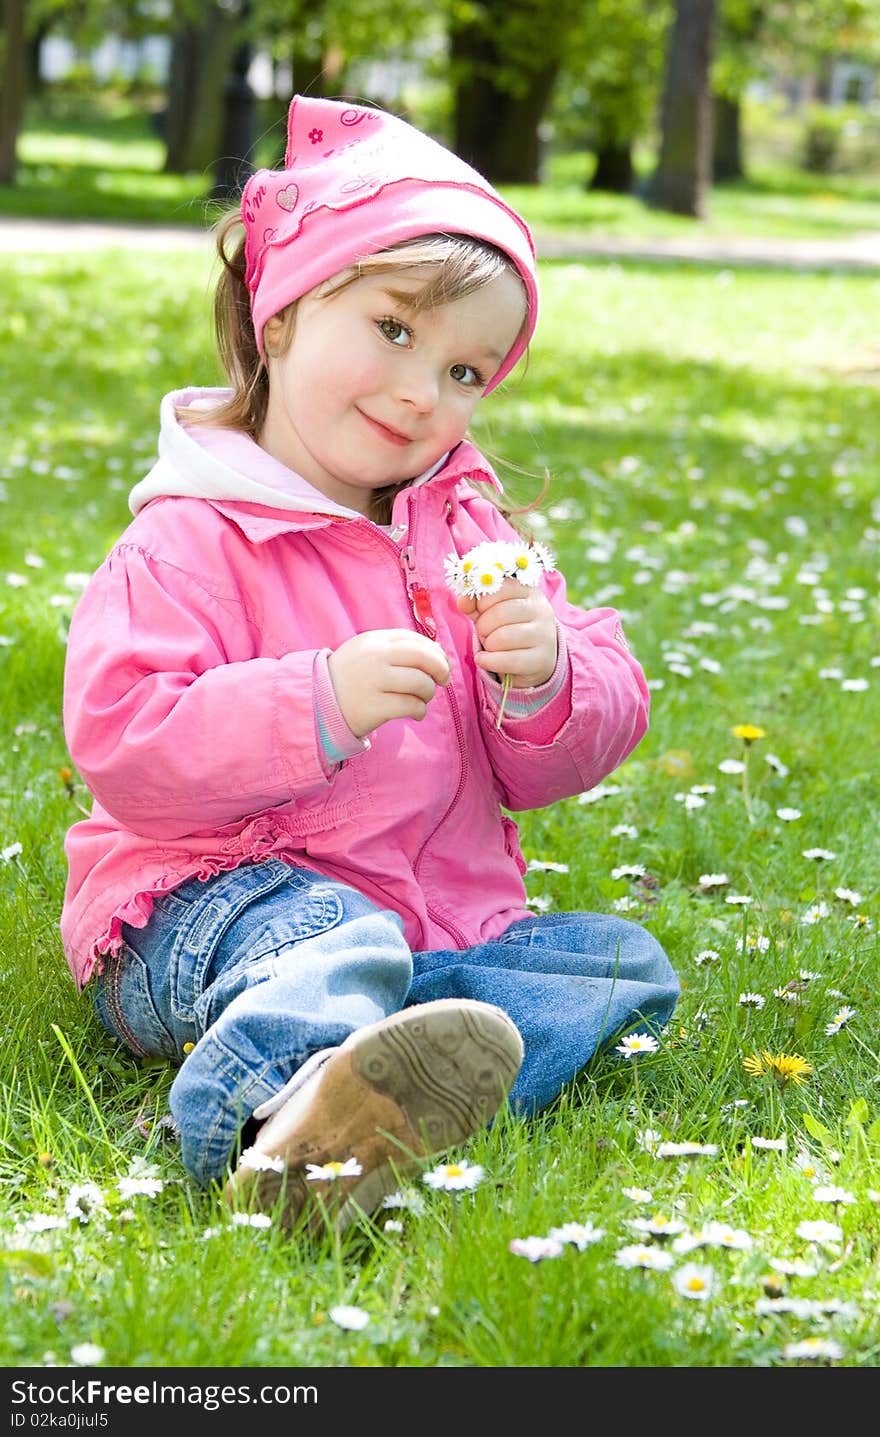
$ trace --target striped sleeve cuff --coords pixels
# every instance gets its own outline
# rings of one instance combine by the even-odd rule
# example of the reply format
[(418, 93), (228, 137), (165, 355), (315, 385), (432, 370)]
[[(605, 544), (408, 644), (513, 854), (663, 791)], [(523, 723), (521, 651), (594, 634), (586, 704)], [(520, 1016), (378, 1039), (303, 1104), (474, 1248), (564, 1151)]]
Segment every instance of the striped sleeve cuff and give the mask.
[[(534, 743), (549, 742), (569, 716), (571, 709), (571, 672), (563, 629), (557, 624), (558, 650), (556, 667), (550, 678), (542, 685), (532, 688), (510, 687), (504, 707), (502, 727), (516, 724), (517, 735)], [(481, 677), (488, 696), (496, 708), (500, 707), (502, 695), (502, 684), (482, 670)]]
[(350, 729), (340, 709), (328, 664), (330, 649), (323, 649), (317, 653), (313, 668), (315, 723), (319, 754), (327, 777), (331, 777), (338, 764), (369, 749), (371, 745), (368, 738), (360, 739)]

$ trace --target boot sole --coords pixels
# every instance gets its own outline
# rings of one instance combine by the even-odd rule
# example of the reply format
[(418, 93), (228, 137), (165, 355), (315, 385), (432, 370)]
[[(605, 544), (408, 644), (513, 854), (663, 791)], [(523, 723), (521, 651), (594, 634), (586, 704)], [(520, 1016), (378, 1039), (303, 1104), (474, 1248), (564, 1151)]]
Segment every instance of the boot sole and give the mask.
[[(500, 1107), (515, 1080), (524, 1055), (520, 1031), (501, 1009), (472, 1000), (442, 999), (405, 1009), (353, 1035), (320, 1071), (311, 1100), (304, 1103), (295, 1096), (261, 1127), (253, 1146), (261, 1154), (284, 1159), (284, 1173), (238, 1167), (223, 1193), (229, 1204), (272, 1210), (283, 1197), (280, 1222), (289, 1231), (308, 1203), (315, 1207), (314, 1227), (330, 1222), (342, 1232), (363, 1214), (370, 1214), (420, 1161), (457, 1144), (485, 1126)], [(359, 1176), (328, 1181), (308, 1181), (305, 1164), (322, 1165), (354, 1157), (363, 1169)]]

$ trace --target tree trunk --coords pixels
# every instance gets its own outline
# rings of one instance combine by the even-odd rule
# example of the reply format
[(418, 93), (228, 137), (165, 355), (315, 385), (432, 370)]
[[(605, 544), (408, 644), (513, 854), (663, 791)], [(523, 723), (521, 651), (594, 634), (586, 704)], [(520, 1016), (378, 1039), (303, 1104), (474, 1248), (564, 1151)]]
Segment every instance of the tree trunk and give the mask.
[(534, 184), (541, 179), (541, 143), (539, 127), (555, 84), (560, 65), (559, 57), (549, 58), (539, 66), (520, 74), (516, 91), (501, 86), (496, 79), (506, 60), (499, 51), (491, 29), (484, 21), (452, 25), (450, 32), (450, 54), (455, 81), (453, 150), (492, 182)]
[(659, 160), (648, 190), (647, 201), (653, 207), (698, 218), (705, 217), (712, 162), (712, 115), (710, 77), (716, 21), (716, 0), (676, 0), (676, 10), (669, 47), (661, 115), (661, 136)]
[(43, 43), (51, 33), (51, 23), (47, 20), (40, 20), (25, 41), (27, 58), (26, 63), (26, 89), (28, 94), (32, 96), (42, 93), (45, 89), (45, 82), (40, 73), (40, 62), (41, 50)]
[(213, 3), (201, 23), (184, 25), (174, 36), (169, 79), (168, 102), (164, 125), (166, 156), (164, 167), (166, 173), (204, 172), (211, 169), (222, 152), (222, 130), (226, 82), (240, 18)]
[(17, 166), (17, 143), (24, 109), (26, 66), (26, 54), (24, 37), (26, 0), (3, 0), (2, 65), (0, 72), (0, 184), (14, 185)]
[(253, 45), (246, 41), (235, 50), (229, 75), (225, 86), (220, 151), (214, 165), (214, 182), (211, 192), (211, 199), (229, 201), (239, 196), (249, 175), (254, 171), (251, 156), (256, 138), (256, 98), (248, 80), (248, 73), (253, 57)]
[(596, 166), (586, 188), (592, 190), (625, 194), (631, 193), (634, 187), (635, 175), (632, 153), (632, 145), (630, 141), (605, 140), (598, 143), (596, 147)]
[(742, 156), (741, 104), (739, 99), (716, 94), (714, 100), (713, 145), (713, 178), (716, 183), (744, 178), (745, 173)]

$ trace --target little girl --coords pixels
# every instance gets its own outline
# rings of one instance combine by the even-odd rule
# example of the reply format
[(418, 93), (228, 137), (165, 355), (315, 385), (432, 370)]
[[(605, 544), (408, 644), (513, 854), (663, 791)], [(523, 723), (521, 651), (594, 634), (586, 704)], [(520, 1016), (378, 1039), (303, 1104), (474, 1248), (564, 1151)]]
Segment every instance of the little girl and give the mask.
[[(531, 810), (592, 788), (622, 762), (646, 732), (649, 692), (614, 610), (575, 608), (555, 568), (529, 588), (510, 578), (485, 597), (453, 596), (444, 564), (483, 541), (518, 538), (492, 494), (502, 487), (466, 434), (473, 411), (522, 357), (537, 322), (536, 259), (527, 225), (473, 168), (401, 120), (373, 108), (294, 96), (284, 170), (254, 173), (219, 239), (224, 265), (215, 300), (220, 349), (231, 388), (180, 390), (162, 400), (158, 462), (129, 496), (134, 519), (88, 584), (70, 627), (63, 713), (71, 756), (95, 800), (90, 817), (70, 829), (62, 934), (71, 970), (109, 1032), (137, 1055), (162, 1055), (179, 1067), (169, 1094), (186, 1170), (198, 1184), (224, 1183), (227, 1202), (275, 1211), (286, 1226), (331, 1213), (340, 1228), (376, 1208), (408, 1169), (484, 1127), (506, 1099), (522, 1114), (547, 1105), (599, 1047), (627, 1025), (668, 1021), (679, 984), (661, 947), (641, 926), (599, 914), (529, 912), (516, 825), (502, 810)], [(230, 257), (224, 243), (234, 220), (245, 232)]]

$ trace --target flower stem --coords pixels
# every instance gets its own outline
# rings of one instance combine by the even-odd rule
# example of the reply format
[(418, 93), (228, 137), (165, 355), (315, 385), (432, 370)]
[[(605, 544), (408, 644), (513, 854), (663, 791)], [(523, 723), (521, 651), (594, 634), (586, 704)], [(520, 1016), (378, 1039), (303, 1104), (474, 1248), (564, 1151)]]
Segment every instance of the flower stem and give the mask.
[(748, 779), (748, 750), (746, 750), (742, 775), (742, 792), (747, 818), (750, 824), (754, 823)]
[(509, 672), (503, 675), (502, 684), (502, 692), (500, 704), (496, 722), (496, 728), (500, 728), (503, 717), (505, 705), (512, 681), (512, 676)]

